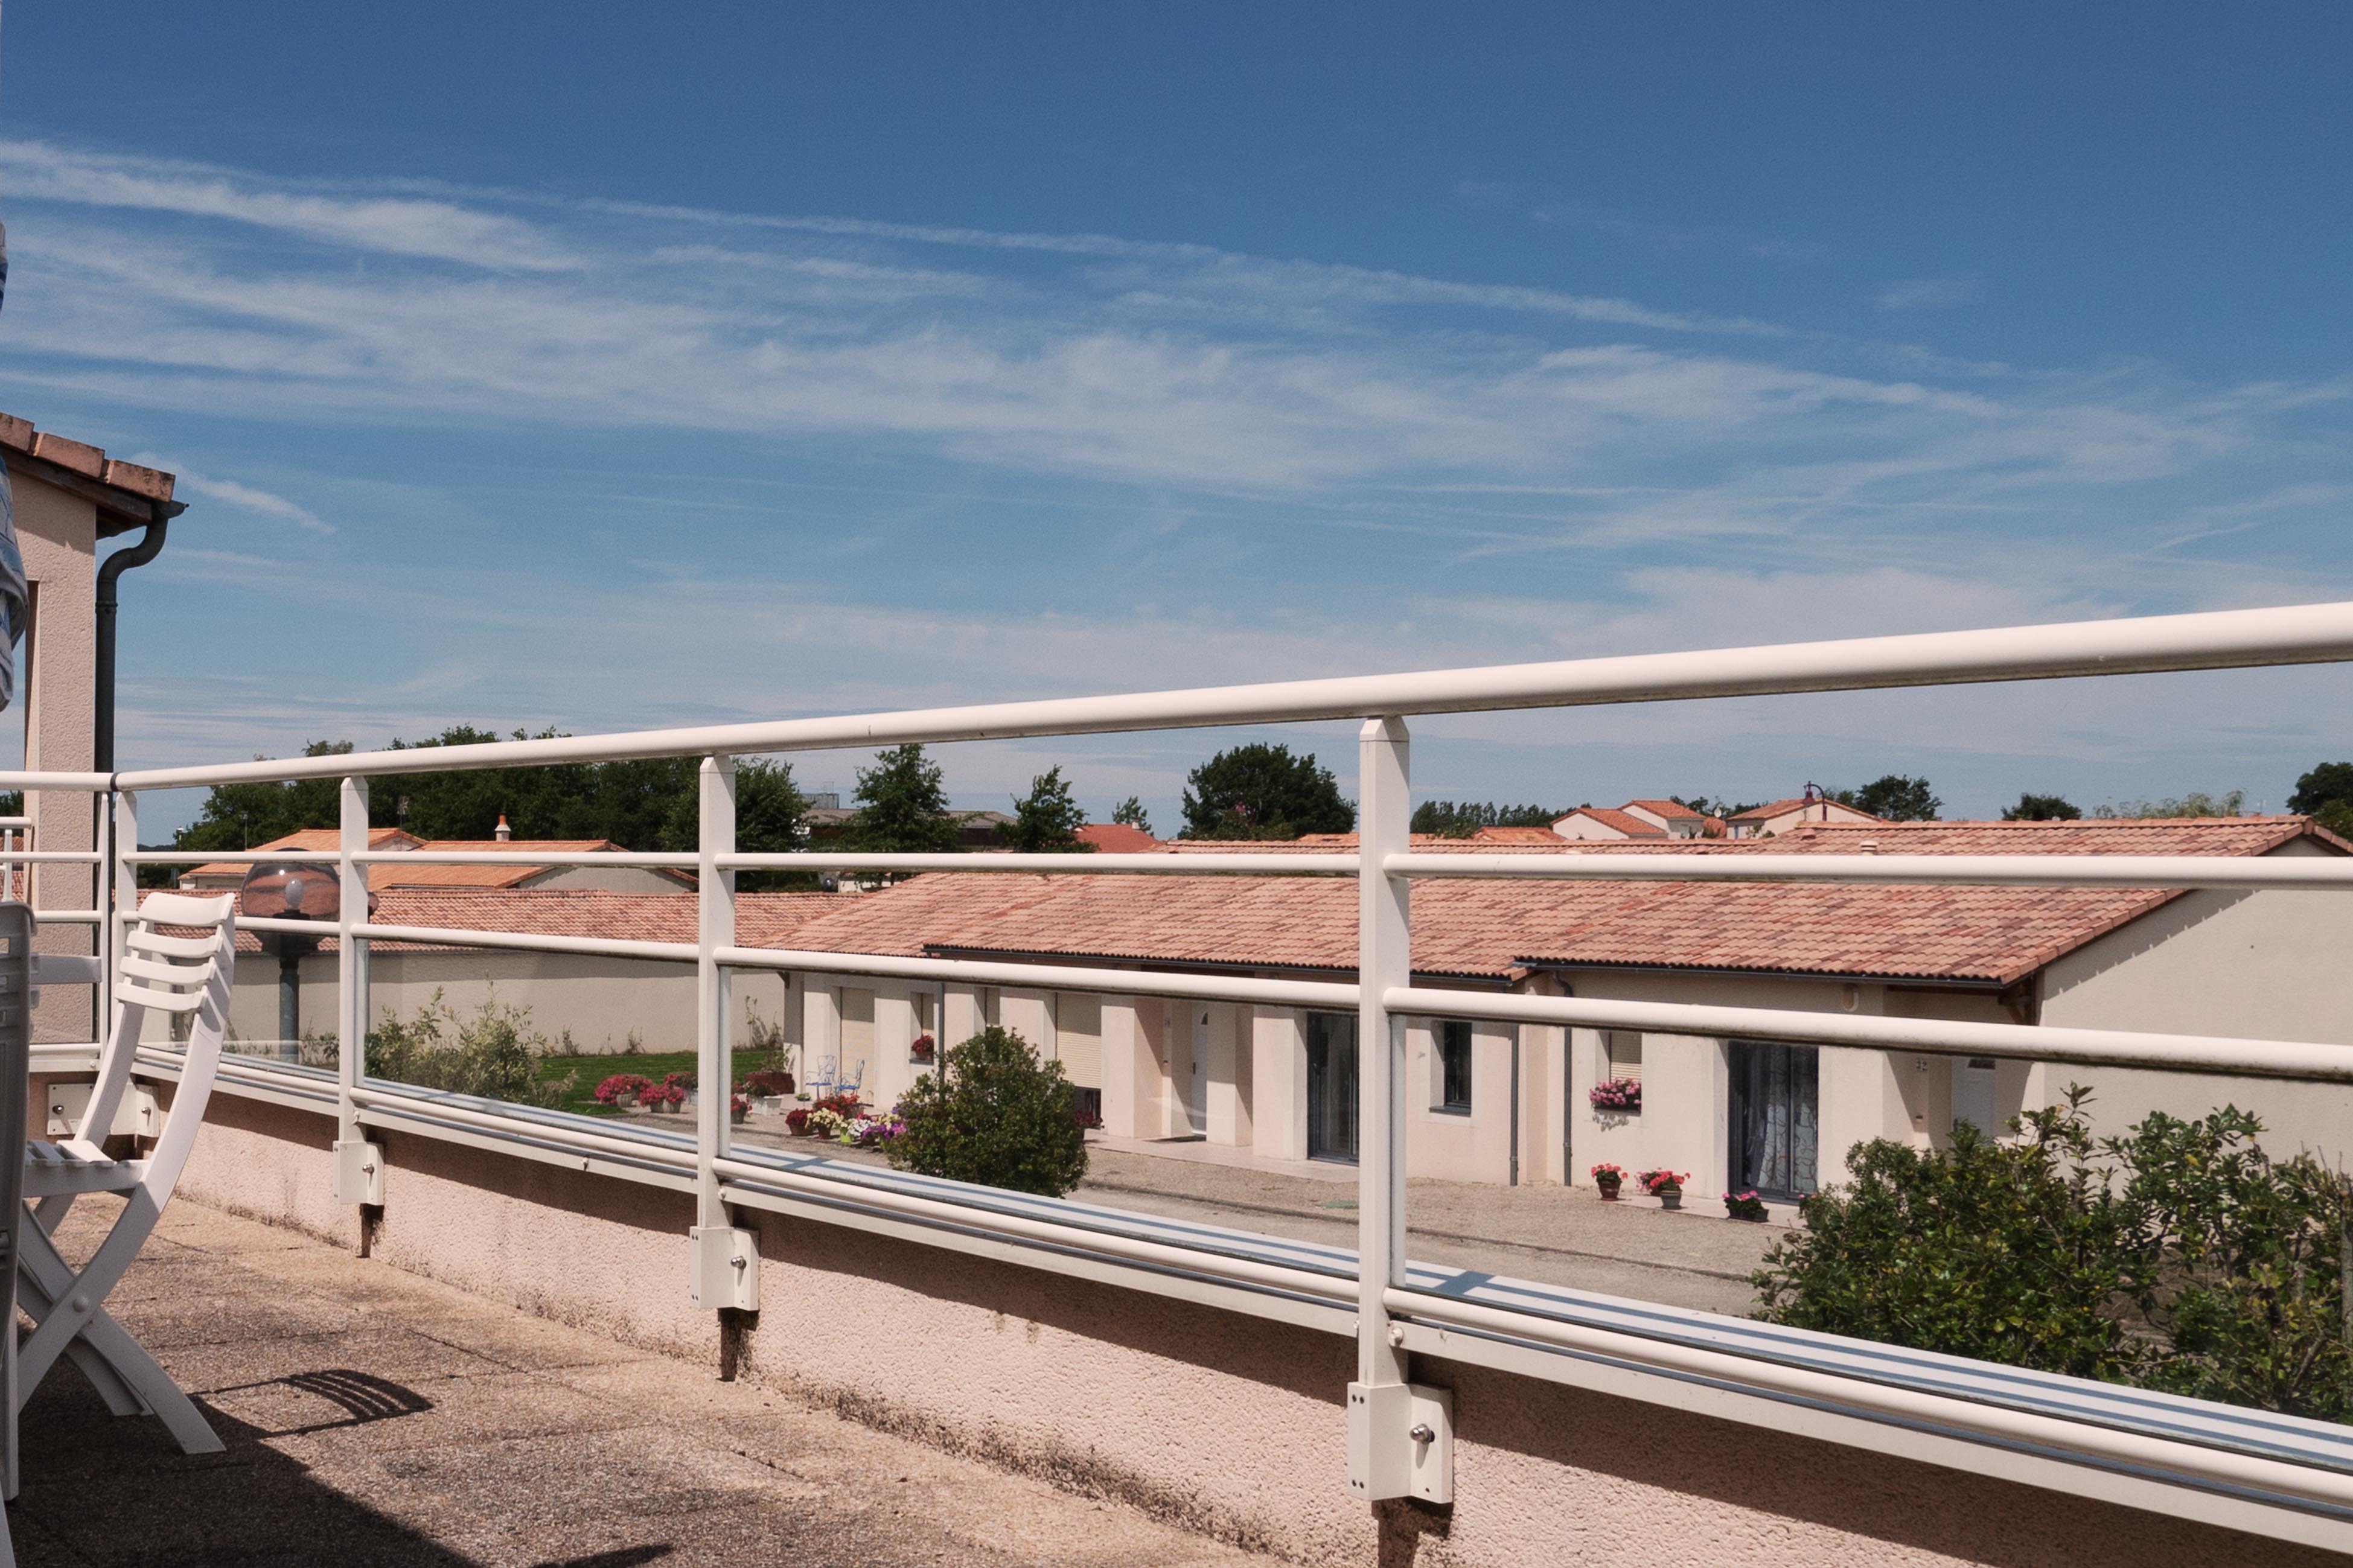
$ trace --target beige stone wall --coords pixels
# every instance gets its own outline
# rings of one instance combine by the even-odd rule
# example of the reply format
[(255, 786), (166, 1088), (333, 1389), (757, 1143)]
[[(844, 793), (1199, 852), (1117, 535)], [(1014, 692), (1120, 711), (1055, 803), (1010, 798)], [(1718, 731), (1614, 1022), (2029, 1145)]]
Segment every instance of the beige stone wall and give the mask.
[[(860, 1231), (764, 1214), (743, 1215), (760, 1237), (763, 1308), (744, 1325), (741, 1373), (881, 1426), (1088, 1492), (1134, 1500), (1176, 1521), (1321, 1568), (1504, 1568), (1588, 1563), (1616, 1568), (1812, 1568), (1830, 1563), (2047, 1568), (2170, 1568), (2260, 1563), (2270, 1568), (2315, 1568), (2344, 1559), (2201, 1524), (1698, 1414), (1434, 1359), (1418, 1361), (1415, 1376), (1453, 1390), (1458, 1436), (1454, 1506), (1357, 1505), (1345, 1499), (1343, 1391), (1354, 1366), (1349, 1340)], [(400, 1134), (385, 1134), (387, 1201), (369, 1243), (375, 1259), (539, 1314), (717, 1368), (719, 1323), (687, 1306), (686, 1195)], [(185, 1197), (352, 1244), (355, 1220), (326, 1201), (331, 1119), (219, 1096), (182, 1189)]]

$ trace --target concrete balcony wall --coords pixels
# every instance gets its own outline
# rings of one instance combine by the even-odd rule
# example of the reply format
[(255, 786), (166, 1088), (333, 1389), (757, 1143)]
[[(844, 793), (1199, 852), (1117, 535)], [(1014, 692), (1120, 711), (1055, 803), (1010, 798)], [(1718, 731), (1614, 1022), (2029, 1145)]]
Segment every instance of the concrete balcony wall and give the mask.
[[(2343, 1558), (2196, 1523), (1800, 1436), (1785, 1430), (1424, 1357), (1415, 1375), (1454, 1391), (1457, 1500), (1451, 1509), (1357, 1505), (1345, 1499), (1343, 1392), (1354, 1368), (1349, 1339), (851, 1228), (756, 1212), (738, 1215), (759, 1235), (763, 1302), (723, 1346), (719, 1317), (687, 1305), (687, 1195), (419, 1137), (386, 1132), (386, 1202), (367, 1239), (373, 1258), (537, 1314), (717, 1368), (731, 1347), (738, 1374), (867, 1422), (1087, 1493), (1127, 1499), (1191, 1528), (1332, 1568), (1520, 1568), (1532, 1563), (1609, 1563), (1614, 1568), (1811, 1568), (1821, 1563), (2012, 1568), (2165, 1568), (2259, 1562), (2270, 1568), (2317, 1568)], [(357, 1217), (328, 1200), (331, 1118), (218, 1095), (182, 1190), (184, 1197), (353, 1245)]]

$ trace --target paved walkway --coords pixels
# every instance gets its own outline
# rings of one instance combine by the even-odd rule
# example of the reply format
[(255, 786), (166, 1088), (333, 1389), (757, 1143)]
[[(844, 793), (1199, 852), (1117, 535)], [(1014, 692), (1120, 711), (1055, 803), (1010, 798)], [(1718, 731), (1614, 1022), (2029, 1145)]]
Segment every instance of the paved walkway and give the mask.
[[(1591, 1189), (1538, 1185), (1518, 1187), (1417, 1179), (1409, 1184), (1409, 1255), (1413, 1258), (1697, 1310), (1746, 1317), (1756, 1299), (1748, 1279), (1786, 1228), (1633, 1203), (1604, 1204)], [(1336, 1164), (1308, 1173), (1094, 1145), (1090, 1146), (1089, 1173), (1073, 1197), (1110, 1206), (1353, 1248), (1356, 1236), (1355, 1172)], [(786, 1138), (779, 1128), (754, 1127), (740, 1140), (881, 1165), (881, 1153)]]
[[(69, 1365), (53, 1373), (24, 1413), (23, 1494), (7, 1511), (25, 1568), (142, 1568), (204, 1564), (416, 1568), (623, 1568), (756, 1563), (883, 1568), (902, 1564), (1097, 1568), (1244, 1564), (1266, 1561), (1176, 1531), (1131, 1510), (1071, 1496), (806, 1408), (774, 1392), (716, 1382), (707, 1371), (564, 1328), (301, 1238), (180, 1202), (110, 1303), (117, 1314), (200, 1401), (229, 1447), (226, 1455), (185, 1458), (153, 1419), (115, 1420)], [(67, 1238), (92, 1245), (98, 1233), (79, 1210)]]

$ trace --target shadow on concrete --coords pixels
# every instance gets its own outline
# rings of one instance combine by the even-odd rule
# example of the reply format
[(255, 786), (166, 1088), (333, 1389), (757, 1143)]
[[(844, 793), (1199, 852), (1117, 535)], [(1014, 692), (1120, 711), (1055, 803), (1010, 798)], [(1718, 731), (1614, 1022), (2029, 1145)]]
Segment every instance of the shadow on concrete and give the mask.
[[(472, 1568), (470, 1561), (318, 1481), (304, 1465), (268, 1447), (269, 1434), (206, 1405), (204, 1414), (227, 1447), (222, 1454), (186, 1456), (153, 1418), (115, 1418), (83, 1378), (61, 1373), (47, 1381), (23, 1413), (21, 1495), (7, 1510), (21, 1568), (279, 1568), (332, 1561), (343, 1568)], [(351, 1423), (385, 1418), (402, 1402), (383, 1381), (342, 1371), (317, 1374), (352, 1404), (386, 1415), (354, 1415)], [(411, 1406), (423, 1405), (419, 1395), (398, 1389)]]

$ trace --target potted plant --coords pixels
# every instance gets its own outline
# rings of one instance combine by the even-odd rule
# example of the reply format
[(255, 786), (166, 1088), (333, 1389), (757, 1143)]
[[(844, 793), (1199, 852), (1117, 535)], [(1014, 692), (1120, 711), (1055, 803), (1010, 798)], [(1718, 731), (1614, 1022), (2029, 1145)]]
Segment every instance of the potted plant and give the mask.
[(788, 1133), (794, 1136), (807, 1135), (810, 1112), (807, 1108), (797, 1106), (786, 1113), (786, 1121)]
[(745, 1121), (751, 1108), (750, 1098), (739, 1092), (731, 1094), (730, 1102), (731, 1122), (740, 1125)]
[(1736, 1193), (1727, 1193), (1724, 1194), (1728, 1218), (1755, 1222), (1764, 1222), (1767, 1216), (1765, 1204), (1755, 1189)]
[(649, 1110), (659, 1113), (674, 1113), (685, 1101), (687, 1089), (677, 1080), (684, 1075), (670, 1074), (661, 1085), (650, 1085), (640, 1092), (638, 1100)]
[(1621, 1115), (1639, 1114), (1641, 1109), (1641, 1084), (1639, 1079), (1613, 1079), (1596, 1085), (1588, 1093), (1588, 1102), (1596, 1111)]
[(1603, 1163), (1592, 1166), (1589, 1173), (1599, 1188), (1603, 1201), (1615, 1202), (1619, 1200), (1620, 1188), (1627, 1174), (1622, 1168), (1611, 1163)]
[(747, 1075), (739, 1089), (754, 1100), (756, 1109), (766, 1114), (782, 1114), (786, 1108), (786, 1100), (795, 1092), (796, 1081), (791, 1073), (776, 1068), (760, 1068)]
[(1680, 1208), (1683, 1184), (1689, 1173), (1678, 1173), (1663, 1167), (1641, 1172), (1637, 1179), (1649, 1194), (1661, 1200), (1662, 1208), (1676, 1210)]
[(931, 1034), (925, 1033), (916, 1037), (911, 1044), (910, 1049), (911, 1060), (916, 1064), (929, 1065), (934, 1062), (936, 1056), (936, 1040)]
[(654, 1087), (649, 1079), (638, 1074), (623, 1073), (613, 1075), (602, 1081), (593, 1092), (593, 1100), (621, 1112), (639, 1108), (641, 1094)]

